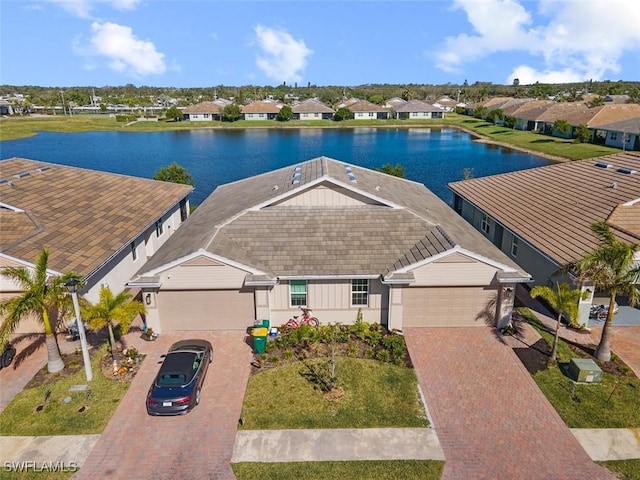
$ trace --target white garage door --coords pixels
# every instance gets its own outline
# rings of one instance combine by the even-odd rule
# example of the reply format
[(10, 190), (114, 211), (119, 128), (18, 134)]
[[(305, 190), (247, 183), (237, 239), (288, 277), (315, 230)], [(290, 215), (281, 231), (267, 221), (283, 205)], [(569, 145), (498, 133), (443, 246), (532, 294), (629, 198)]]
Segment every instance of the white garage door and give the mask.
[(255, 320), (255, 312), (253, 291), (217, 290), (215, 291), (160, 291), (157, 297), (162, 331), (197, 330), (218, 330), (223, 329), (244, 330), (248, 327), (252, 326)]
[(495, 324), (496, 301), (497, 291), (480, 287), (408, 287), (403, 290), (403, 326), (407, 327), (424, 326), (483, 326)]

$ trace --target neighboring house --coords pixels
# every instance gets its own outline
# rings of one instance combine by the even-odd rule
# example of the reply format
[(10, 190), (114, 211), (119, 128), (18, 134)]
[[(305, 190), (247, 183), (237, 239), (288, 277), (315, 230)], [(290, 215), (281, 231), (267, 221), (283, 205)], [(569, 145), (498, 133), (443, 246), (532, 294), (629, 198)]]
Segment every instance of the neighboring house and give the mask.
[(404, 104), (408, 102), (407, 101), (401, 98), (397, 97), (393, 97), (387, 100), (386, 101), (384, 107), (388, 109), (392, 109), (399, 106)]
[(14, 114), (12, 105), (5, 99), (0, 99), (0, 115), (10, 115)]
[(246, 120), (274, 120), (281, 109), (282, 105), (278, 104), (273, 101), (267, 100), (256, 101), (242, 107), (243, 119)]
[(323, 103), (316, 99), (308, 99), (291, 107), (295, 120), (316, 120), (331, 119), (333, 118), (334, 110)]
[(445, 95), (437, 99), (433, 104), (435, 106), (443, 109), (446, 111), (453, 111), (456, 106), (460, 106), (464, 105), (449, 97)]
[(593, 132), (594, 143), (602, 143), (608, 146), (625, 150), (631, 150), (640, 151), (640, 116), (634, 118), (601, 125), (592, 128)]
[[(47, 247), (50, 253), (48, 265), (52, 276), (71, 271), (83, 276), (87, 284), (82, 293), (91, 301), (98, 301), (100, 287), (107, 283), (115, 294), (123, 290), (127, 281), (186, 220), (189, 210), (188, 196), (192, 190), (191, 186), (181, 185), (18, 158), (0, 160), (0, 268), (10, 266), (32, 267), (43, 248)], [(18, 286), (0, 276), (0, 297), (10, 296), (20, 291)], [(27, 322), (20, 325), (21, 331), (33, 331), (34, 325)]]
[[(582, 257), (599, 245), (591, 230), (591, 223), (604, 219), (613, 229), (616, 236), (626, 242), (640, 244), (640, 154), (622, 153), (601, 158), (569, 162), (510, 173), (450, 183), (449, 187), (454, 191), (454, 208), (468, 222), (534, 277), (536, 285), (552, 285), (558, 278), (557, 274), (559, 267)], [(591, 298), (581, 301), (581, 322), (586, 324)]]
[(389, 111), (385, 108), (381, 106), (365, 100), (359, 100), (346, 106), (353, 114), (355, 120), (389, 119)]
[(393, 108), (394, 116), (399, 119), (440, 119), (444, 118), (444, 109), (419, 100), (412, 100)]
[(184, 120), (195, 121), (220, 121), (222, 116), (222, 112), (224, 108), (224, 105), (216, 101), (205, 101), (194, 105), (189, 106), (182, 110)]
[(280, 325), (299, 313), (299, 306), (310, 307), (322, 323), (352, 324), (361, 309), (364, 321), (381, 323), (396, 330), (409, 326), (501, 325), (510, 320), (515, 285), (531, 278), (422, 184), (321, 157), (217, 187), (185, 224), (130, 281), (129, 286), (141, 288), (148, 307), (147, 322), (156, 331), (233, 329), (244, 330), (258, 319), (270, 319), (272, 325)]
[(622, 94), (624, 95), (606, 95), (603, 99), (605, 103), (624, 104), (628, 103), (630, 100), (630, 96), (628, 95)]

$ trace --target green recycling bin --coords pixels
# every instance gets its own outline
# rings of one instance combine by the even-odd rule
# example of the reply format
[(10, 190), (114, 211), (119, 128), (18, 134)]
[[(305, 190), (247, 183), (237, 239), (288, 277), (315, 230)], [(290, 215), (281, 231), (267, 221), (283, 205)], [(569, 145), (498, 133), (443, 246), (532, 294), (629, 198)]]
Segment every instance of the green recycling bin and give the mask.
[(254, 349), (255, 353), (262, 354), (265, 352), (266, 340), (267, 342), (268, 329), (264, 327), (258, 327), (252, 329), (252, 336)]
[(270, 325), (270, 323), (269, 319), (261, 319), (258, 325), (265, 328), (269, 329)]

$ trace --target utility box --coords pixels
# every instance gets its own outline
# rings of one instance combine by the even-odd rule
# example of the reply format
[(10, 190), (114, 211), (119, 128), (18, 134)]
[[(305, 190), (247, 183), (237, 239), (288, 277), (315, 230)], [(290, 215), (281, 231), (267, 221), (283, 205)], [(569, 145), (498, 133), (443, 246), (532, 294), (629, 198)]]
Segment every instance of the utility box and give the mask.
[(569, 375), (574, 381), (584, 383), (600, 383), (602, 376), (602, 371), (593, 359), (573, 358), (570, 362), (568, 371)]

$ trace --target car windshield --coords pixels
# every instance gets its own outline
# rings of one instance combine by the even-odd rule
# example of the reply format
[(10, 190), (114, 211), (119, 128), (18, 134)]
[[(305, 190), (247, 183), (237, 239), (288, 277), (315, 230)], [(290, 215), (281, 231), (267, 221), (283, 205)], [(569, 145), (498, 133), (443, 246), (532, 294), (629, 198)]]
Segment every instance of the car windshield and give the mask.
[(197, 371), (202, 355), (191, 352), (176, 352), (167, 354), (157, 378), (157, 384), (160, 386), (173, 386), (184, 385), (190, 382)]

